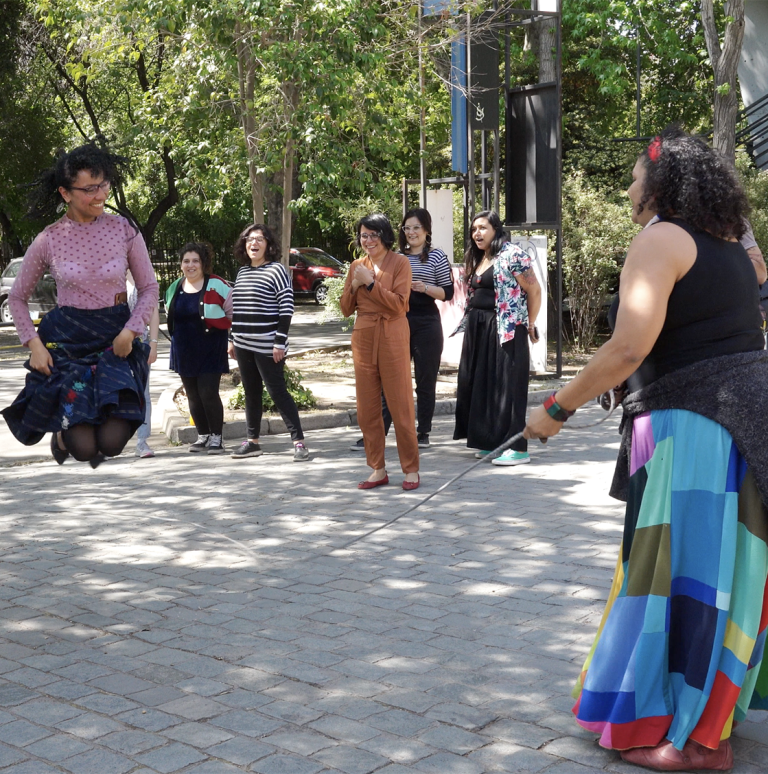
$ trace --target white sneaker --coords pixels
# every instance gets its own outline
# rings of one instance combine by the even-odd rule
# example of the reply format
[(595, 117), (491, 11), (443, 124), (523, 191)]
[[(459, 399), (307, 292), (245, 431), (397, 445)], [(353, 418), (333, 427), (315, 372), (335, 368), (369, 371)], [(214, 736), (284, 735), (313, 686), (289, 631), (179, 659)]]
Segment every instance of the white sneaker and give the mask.
[(155, 456), (155, 452), (150, 448), (145, 440), (138, 440), (135, 451), (135, 456), (139, 458), (150, 458)]
[(498, 466), (513, 466), (525, 464), (529, 464), (531, 460), (528, 452), (520, 452), (508, 450), (501, 455), (491, 461), (491, 464)]

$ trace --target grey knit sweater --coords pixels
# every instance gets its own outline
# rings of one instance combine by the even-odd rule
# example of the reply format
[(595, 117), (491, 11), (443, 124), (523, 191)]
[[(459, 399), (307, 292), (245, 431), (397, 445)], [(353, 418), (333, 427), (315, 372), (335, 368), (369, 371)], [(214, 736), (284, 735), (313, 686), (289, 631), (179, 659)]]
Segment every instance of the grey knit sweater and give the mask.
[(663, 376), (651, 384), (627, 396), (623, 402), (622, 439), (610, 495), (620, 500), (627, 501), (629, 477), (629, 455), (631, 447), (633, 418), (646, 411), (669, 409), (684, 409), (704, 416), (723, 426), (730, 434), (740, 452), (753, 472), (763, 503), (768, 506), (768, 351), (761, 350), (717, 357), (696, 363)]

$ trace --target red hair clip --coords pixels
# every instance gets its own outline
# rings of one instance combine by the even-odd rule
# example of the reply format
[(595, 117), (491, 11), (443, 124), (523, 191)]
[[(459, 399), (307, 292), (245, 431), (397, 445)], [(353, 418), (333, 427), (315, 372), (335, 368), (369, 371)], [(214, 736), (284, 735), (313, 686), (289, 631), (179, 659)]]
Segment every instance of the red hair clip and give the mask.
[(660, 137), (656, 136), (653, 140), (648, 147), (648, 155), (650, 159), (654, 163), (658, 161), (661, 152), (662, 142)]

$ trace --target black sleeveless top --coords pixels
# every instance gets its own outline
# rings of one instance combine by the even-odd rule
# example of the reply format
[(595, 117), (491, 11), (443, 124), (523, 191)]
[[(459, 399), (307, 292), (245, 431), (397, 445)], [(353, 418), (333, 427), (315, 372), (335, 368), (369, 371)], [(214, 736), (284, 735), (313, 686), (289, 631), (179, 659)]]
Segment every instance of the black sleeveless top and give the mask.
[[(638, 369), (628, 380), (629, 390), (634, 391), (673, 371), (697, 362), (722, 355), (761, 350), (764, 346), (759, 309), (758, 287), (754, 267), (742, 245), (715, 237), (705, 232), (696, 232), (684, 221), (677, 219), (664, 219), (682, 228), (693, 238), (697, 248), (697, 257), (692, 267), (675, 285), (670, 295), (664, 325), (651, 351)], [(609, 317), (609, 323), (613, 329), (621, 293), (614, 300)]]

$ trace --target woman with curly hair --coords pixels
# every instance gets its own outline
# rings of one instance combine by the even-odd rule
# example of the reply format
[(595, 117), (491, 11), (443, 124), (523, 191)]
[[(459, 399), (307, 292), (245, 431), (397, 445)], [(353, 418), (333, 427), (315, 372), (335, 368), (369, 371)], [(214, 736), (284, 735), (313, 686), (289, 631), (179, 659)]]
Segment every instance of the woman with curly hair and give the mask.
[(262, 455), (259, 441), (263, 406), (263, 387), (265, 386), (291, 435), (294, 446), (293, 460), (299, 462), (308, 461), (310, 457), (306, 446), (298, 410), (285, 382), (284, 361), (288, 348), (288, 334), (294, 310), (294, 300), (291, 277), (280, 261), (279, 246), (273, 233), (266, 225), (255, 224), (245, 227), (234, 245), (234, 255), (242, 265), (237, 275), (233, 296), (234, 313), (229, 355), (237, 359), (245, 395), (247, 438), (231, 456), (235, 459), (244, 459)]
[(191, 415), (199, 436), (188, 448), (193, 453), (222, 454), (226, 452), (222, 439), (224, 412), (219, 390), (221, 375), (229, 372), (227, 352), (227, 340), (233, 312), (232, 287), (226, 280), (212, 273), (212, 253), (206, 244), (190, 242), (184, 245), (179, 252), (181, 277), (171, 284), (166, 293), (166, 306), (168, 330), (171, 336), (170, 369), (178, 373), (184, 386)]
[[(144, 419), (149, 347), (137, 338), (143, 333), (158, 302), (158, 286), (143, 238), (136, 227), (125, 217), (103, 212), (112, 186), (121, 182), (127, 161), (90, 143), (60, 155), (54, 166), (40, 175), (31, 188), (28, 213), (33, 217), (51, 217), (62, 210), (66, 213), (37, 236), (27, 252), (9, 296), (9, 304), (21, 342), (30, 350), (26, 383), (16, 401), (2, 412), (14, 436), (25, 445), (37, 444), (47, 432), (51, 432), (51, 452), (59, 465), (70, 455), (95, 467), (107, 456), (117, 456)], [(35, 285), (47, 270), (54, 277), (57, 287), (57, 307), (45, 316), (37, 331), (29, 318), (28, 300)], [(126, 276), (129, 268), (135, 281), (138, 299), (132, 312), (127, 305)]]
[(765, 591), (768, 574), (768, 454), (764, 442), (768, 411), (768, 355), (763, 350), (754, 268), (739, 240), (749, 206), (731, 163), (699, 139), (672, 127), (656, 137), (635, 164), (629, 189), (633, 221), (643, 227), (630, 246), (622, 272), (613, 335), (579, 374), (532, 413), (525, 432), (527, 439), (555, 436), (572, 412), (589, 399), (627, 380), (622, 443), (611, 494), (627, 502), (623, 541), (605, 614), (574, 692), (578, 724), (600, 735), (601, 745), (618, 750), (625, 761), (658, 770), (731, 769), (734, 759), (728, 737), (750, 708), (768, 709), (768, 667), (764, 659), (768, 601)]

